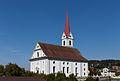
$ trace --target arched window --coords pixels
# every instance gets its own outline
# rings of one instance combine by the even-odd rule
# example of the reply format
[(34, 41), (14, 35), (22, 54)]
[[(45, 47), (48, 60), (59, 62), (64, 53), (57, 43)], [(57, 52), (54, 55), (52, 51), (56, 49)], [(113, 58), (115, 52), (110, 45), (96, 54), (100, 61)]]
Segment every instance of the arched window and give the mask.
[(39, 52), (37, 52), (37, 57), (39, 57)]
[(77, 66), (75, 69), (76, 77), (77, 75)]
[(53, 73), (55, 73), (55, 66), (53, 66)]
[(53, 64), (55, 64), (55, 61), (53, 61)]
[(71, 45), (71, 41), (69, 41), (69, 45)]
[(39, 69), (40, 68), (36, 67), (36, 72), (39, 73)]
[(65, 67), (63, 67), (63, 74), (65, 71)]
[(65, 41), (63, 41), (63, 45), (65, 45)]
[(69, 73), (69, 67), (67, 67), (67, 73)]
[(84, 74), (85, 76), (85, 73)]

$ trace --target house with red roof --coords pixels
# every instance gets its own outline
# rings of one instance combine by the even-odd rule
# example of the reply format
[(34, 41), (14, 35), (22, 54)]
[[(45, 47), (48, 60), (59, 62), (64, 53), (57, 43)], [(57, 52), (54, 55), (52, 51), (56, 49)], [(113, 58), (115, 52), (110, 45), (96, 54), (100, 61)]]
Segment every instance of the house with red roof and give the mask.
[(119, 66), (112, 66), (112, 69), (118, 70), (119, 68)]

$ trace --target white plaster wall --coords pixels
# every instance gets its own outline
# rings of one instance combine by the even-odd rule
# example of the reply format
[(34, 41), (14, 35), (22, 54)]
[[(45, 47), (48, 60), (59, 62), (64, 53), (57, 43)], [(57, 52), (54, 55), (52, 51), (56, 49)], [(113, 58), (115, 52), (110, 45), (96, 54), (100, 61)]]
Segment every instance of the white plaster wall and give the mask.
[[(41, 73), (48, 74), (53, 73), (53, 66), (55, 66), (55, 73), (59, 72), (63, 72), (63, 67), (65, 67), (64, 74), (65, 72), (66, 76), (70, 76), (68, 75), (72, 74), (76, 75), (75, 70), (76, 67), (77, 69), (77, 77), (87, 77), (88, 75), (88, 63), (77, 62), (71, 61), (56, 60), (42, 59), (43, 60), (31, 61), (30, 64), (30, 71), (35, 72), (37, 72), (36, 68), (39, 68), (39, 73)], [(67, 67), (69, 67), (69, 71), (67, 74)], [(85, 67), (85, 71), (84, 69)], [(85, 72), (85, 76), (84, 74)], [(54, 62), (56, 63), (53, 63)]]
[[(40, 44), (37, 44), (34, 50), (31, 58), (37, 58), (46, 56), (39, 45)], [(37, 52), (39, 52), (39, 57), (37, 56)]]
[[(62, 42), (62, 46), (74, 47), (73, 46), (73, 40), (66, 38), (67, 39), (63, 39)], [(63, 45), (63, 41), (65, 41), (65, 45)], [(69, 45), (69, 41), (71, 41), (71, 45)]]
[[(71, 37), (66, 38), (64, 31), (61, 39), (62, 39), (62, 46), (74, 47), (73, 46), (73, 37), (71, 31), (70, 33)], [(71, 45), (69, 45), (69, 41), (71, 41)], [(63, 43), (65, 40), (65, 46)]]
[[(65, 72), (66, 76), (70, 76), (68, 75), (72, 74), (76, 75), (75, 70), (76, 67), (77, 69), (77, 76), (80, 77), (87, 77), (88, 75), (88, 63), (84, 63), (80, 62), (69, 61), (57, 60), (50, 60), (50, 73), (53, 73), (53, 66), (55, 66), (55, 70), (56, 74), (58, 72), (63, 72), (63, 68), (64, 66), (65, 68), (64, 74)], [(67, 67), (69, 67), (69, 71), (67, 74)], [(52, 63), (55, 61), (55, 64)], [(64, 65), (63, 63), (64, 61)], [(84, 69), (85, 67), (85, 71)], [(85, 72), (85, 76), (84, 74)], [(67, 63), (68, 63), (68, 64), (67, 65)], [(77, 63), (77, 66), (76, 64)], [(85, 64), (85, 65), (84, 66), (84, 64)]]
[(87, 77), (88, 75), (88, 63), (82, 63), (82, 69), (81, 67), (82, 71), (82, 77)]
[(40, 59), (42, 60), (31, 61), (30, 64), (30, 70), (31, 72), (35, 72), (36, 74), (37, 70), (36, 68), (40, 69), (39, 70), (39, 73), (49, 74), (49, 66), (50, 68), (49, 64), (49, 60), (47, 59)]

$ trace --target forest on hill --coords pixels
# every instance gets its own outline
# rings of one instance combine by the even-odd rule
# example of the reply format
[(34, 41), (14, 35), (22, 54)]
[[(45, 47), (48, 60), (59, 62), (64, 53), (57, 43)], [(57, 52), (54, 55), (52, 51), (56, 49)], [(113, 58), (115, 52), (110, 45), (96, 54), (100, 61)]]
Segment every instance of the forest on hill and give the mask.
[(108, 68), (112, 68), (112, 66), (119, 66), (120, 68), (120, 60), (116, 60), (111, 59), (107, 60), (89, 60), (88, 64), (90, 65), (88, 66), (91, 66), (95, 68), (100, 69), (107, 67)]

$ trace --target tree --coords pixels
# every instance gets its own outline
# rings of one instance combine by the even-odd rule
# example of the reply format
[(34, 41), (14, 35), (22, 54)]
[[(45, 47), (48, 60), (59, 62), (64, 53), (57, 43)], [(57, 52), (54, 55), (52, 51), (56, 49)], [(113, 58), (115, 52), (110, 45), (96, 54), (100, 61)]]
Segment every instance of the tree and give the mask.
[(88, 81), (96, 81), (94, 78), (90, 77), (89, 77), (85, 80)]
[(58, 72), (55, 78), (55, 81), (62, 81), (66, 80), (66, 77), (64, 73), (62, 73)]
[(116, 72), (115, 75), (118, 76), (120, 75), (120, 72)]
[(0, 65), (0, 76), (3, 76), (4, 74), (4, 66), (2, 65)]
[(101, 76), (101, 72), (98, 72), (98, 76)]
[(35, 73), (28, 71), (24, 71), (26, 72), (21, 75), (26, 77), (30, 76), (28, 77), (33, 76), (37, 76), (36, 73)]
[(16, 64), (8, 63), (10, 64), (6, 65), (5, 70), (5, 75), (8, 76), (21, 76), (22, 74), (21, 68)]
[(73, 75), (75, 74), (70, 74), (68, 78), (68, 81), (77, 81), (76, 76)]
[(42, 76), (48, 80), (46, 81), (55, 81), (55, 77), (56, 79), (55, 74), (48, 74), (46, 77)]

